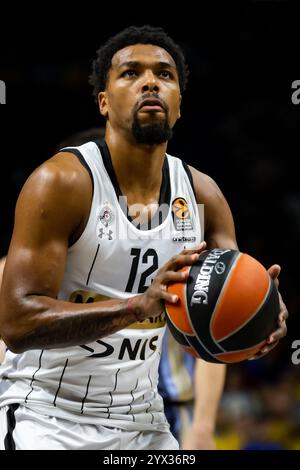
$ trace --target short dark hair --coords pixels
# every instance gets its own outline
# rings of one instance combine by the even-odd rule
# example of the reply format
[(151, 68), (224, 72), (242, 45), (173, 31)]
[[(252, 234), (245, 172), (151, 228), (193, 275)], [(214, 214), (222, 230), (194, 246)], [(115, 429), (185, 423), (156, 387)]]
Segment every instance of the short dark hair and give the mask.
[(107, 82), (108, 73), (111, 66), (111, 62), (112, 58), (116, 52), (128, 46), (136, 44), (147, 44), (156, 45), (166, 50), (172, 57), (176, 64), (179, 80), (179, 84), (181, 92), (185, 91), (188, 75), (188, 69), (182, 49), (174, 42), (162, 28), (146, 25), (141, 27), (131, 26), (123, 30), (116, 35), (112, 37), (102, 46), (96, 51), (97, 57), (93, 62), (92, 69), (92, 73), (89, 77), (89, 82), (93, 87), (93, 95), (97, 101), (98, 92), (105, 90)]

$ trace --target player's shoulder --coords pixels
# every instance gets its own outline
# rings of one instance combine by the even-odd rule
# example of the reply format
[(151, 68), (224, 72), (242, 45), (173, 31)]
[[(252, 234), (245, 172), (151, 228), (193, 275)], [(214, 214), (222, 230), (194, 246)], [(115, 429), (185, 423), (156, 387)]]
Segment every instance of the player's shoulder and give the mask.
[(43, 175), (46, 177), (53, 178), (63, 183), (71, 185), (78, 180), (82, 180), (86, 179), (89, 175), (86, 169), (79, 160), (73, 153), (66, 151), (62, 151), (57, 153), (46, 161), (35, 170), (42, 176)]
[(87, 171), (79, 161), (76, 156), (68, 152), (60, 152), (51, 157), (36, 168), (26, 181), (20, 193), (16, 209), (26, 207), (30, 202), (30, 205), (47, 212), (56, 212), (61, 211), (77, 218), (89, 211), (93, 190), (91, 179)]
[(37, 167), (29, 177), (26, 183), (32, 187), (38, 186), (45, 190), (52, 189), (55, 191), (69, 191), (72, 193), (80, 192), (85, 188), (88, 190), (91, 184), (90, 177), (85, 167), (83, 166), (75, 155), (67, 151), (57, 153)]
[(188, 166), (192, 176), (197, 200), (197, 202), (202, 203), (212, 203), (220, 201), (220, 199), (225, 199), (218, 185), (214, 179), (208, 175), (189, 165)]

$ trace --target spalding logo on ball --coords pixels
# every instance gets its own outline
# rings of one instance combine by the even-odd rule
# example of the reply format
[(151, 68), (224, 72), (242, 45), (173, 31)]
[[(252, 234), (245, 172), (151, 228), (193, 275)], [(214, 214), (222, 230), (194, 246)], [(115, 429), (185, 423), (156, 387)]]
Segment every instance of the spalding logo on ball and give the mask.
[(278, 293), (274, 282), (264, 267), (254, 258), (238, 251), (215, 249), (201, 253), (198, 263), (181, 269), (190, 271), (187, 283), (176, 283), (168, 285), (168, 291), (178, 295), (179, 299), (176, 304), (165, 303), (167, 322), (171, 332), (175, 338), (188, 352), (209, 362), (222, 363), (232, 363), (242, 361), (251, 357), (263, 347), (268, 336), (278, 328), (279, 300)]

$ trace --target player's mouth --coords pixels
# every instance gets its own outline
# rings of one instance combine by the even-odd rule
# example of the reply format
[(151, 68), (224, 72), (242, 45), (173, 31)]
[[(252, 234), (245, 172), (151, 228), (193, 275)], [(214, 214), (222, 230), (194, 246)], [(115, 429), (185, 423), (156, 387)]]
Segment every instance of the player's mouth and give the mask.
[(138, 109), (139, 111), (146, 112), (165, 112), (164, 106), (163, 105), (160, 100), (156, 99), (145, 99), (141, 104)]

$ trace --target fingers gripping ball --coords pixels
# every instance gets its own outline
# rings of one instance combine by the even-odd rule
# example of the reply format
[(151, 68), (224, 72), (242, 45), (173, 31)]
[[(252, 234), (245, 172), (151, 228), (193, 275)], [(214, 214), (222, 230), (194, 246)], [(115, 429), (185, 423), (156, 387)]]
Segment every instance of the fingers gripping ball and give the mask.
[(214, 249), (202, 253), (197, 263), (191, 266), (185, 267), (181, 270), (189, 270), (189, 277), (187, 283), (176, 283), (168, 285), (168, 291), (178, 295), (179, 299), (177, 304), (165, 303), (167, 322), (171, 332), (175, 338), (188, 352), (209, 362), (224, 363), (231, 363), (243, 361), (252, 356), (261, 349), (270, 333), (277, 328), (278, 315), (280, 310), (278, 293), (274, 283), (267, 271), (256, 259), (239, 251)]

